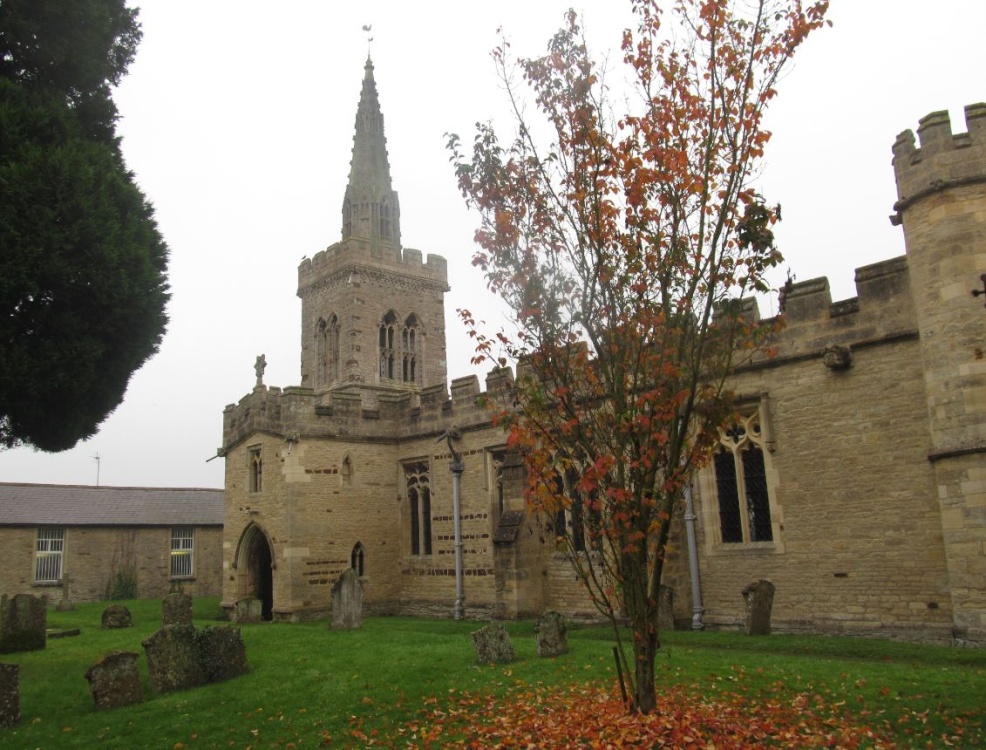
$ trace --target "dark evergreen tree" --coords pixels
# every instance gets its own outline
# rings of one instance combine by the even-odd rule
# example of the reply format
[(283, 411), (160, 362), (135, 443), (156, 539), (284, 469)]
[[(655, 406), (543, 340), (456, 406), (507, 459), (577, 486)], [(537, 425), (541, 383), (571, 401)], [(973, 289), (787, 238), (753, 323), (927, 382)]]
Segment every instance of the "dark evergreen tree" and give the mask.
[(156, 352), (167, 325), (167, 248), (154, 222), (153, 211), (126, 168), (115, 132), (117, 112), (110, 93), (133, 59), (140, 33), (136, 10), (126, 8), (123, 0), (4, 0), (0, 5), (0, 328), (0, 447), (28, 444), (45, 451), (61, 451), (92, 435), (122, 400), (131, 375)]

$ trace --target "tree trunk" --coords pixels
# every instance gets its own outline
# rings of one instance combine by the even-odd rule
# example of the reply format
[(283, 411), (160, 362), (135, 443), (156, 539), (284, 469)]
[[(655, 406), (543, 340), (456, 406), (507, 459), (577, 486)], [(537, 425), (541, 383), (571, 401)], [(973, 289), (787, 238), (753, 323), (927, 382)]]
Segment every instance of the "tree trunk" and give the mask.
[(635, 685), (634, 708), (642, 714), (648, 714), (654, 711), (656, 704), (655, 673), (654, 669), (656, 654), (659, 647), (658, 632), (656, 626), (649, 622), (634, 622)]

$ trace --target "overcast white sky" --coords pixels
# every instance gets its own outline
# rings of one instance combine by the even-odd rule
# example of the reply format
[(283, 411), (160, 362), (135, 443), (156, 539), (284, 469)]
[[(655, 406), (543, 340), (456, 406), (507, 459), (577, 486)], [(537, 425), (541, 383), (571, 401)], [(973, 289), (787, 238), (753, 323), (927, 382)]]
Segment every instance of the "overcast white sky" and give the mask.
[[(93, 439), (59, 455), (22, 449), (0, 452), (0, 481), (93, 484), (109, 485), (223, 487), (223, 460), (207, 461), (221, 444), (222, 409), (253, 388), (255, 356), (267, 355), (266, 384), (284, 387), (300, 382), (300, 302), (296, 296), (297, 263), (337, 240), (367, 42), (361, 26), (373, 24), (372, 57), (386, 128), (392, 174), (400, 199), (404, 245), (447, 257), (451, 290), (447, 297), (450, 378), (470, 374), (471, 347), (453, 311), (459, 307), (492, 309), (482, 278), (469, 264), (476, 218), (467, 214), (457, 190), (442, 135), (450, 130), (470, 139), (474, 123), (497, 115), (504, 100), (488, 54), (502, 25), (520, 55), (539, 55), (570, 4), (582, 12), (595, 50), (617, 66), (621, 30), (632, 22), (626, 0), (500, 0), (496, 2), (379, 0), (355, 3), (306, 0), (273, 4), (241, 0), (145, 0), (140, 4), (144, 39), (130, 73), (116, 93), (125, 157), (155, 209), (161, 230), (170, 246), (171, 322), (159, 354), (134, 375), (124, 402)], [(965, 131), (962, 106), (986, 99), (986, 2), (979, 0), (832, 0), (833, 28), (820, 31), (800, 52), (769, 115), (774, 138), (768, 148), (762, 193), (784, 205), (778, 241), (798, 281), (828, 275), (835, 300), (854, 296), (854, 268), (904, 253), (902, 232), (887, 221), (896, 195), (890, 159), (894, 137), (933, 110), (950, 109), (954, 131)]]

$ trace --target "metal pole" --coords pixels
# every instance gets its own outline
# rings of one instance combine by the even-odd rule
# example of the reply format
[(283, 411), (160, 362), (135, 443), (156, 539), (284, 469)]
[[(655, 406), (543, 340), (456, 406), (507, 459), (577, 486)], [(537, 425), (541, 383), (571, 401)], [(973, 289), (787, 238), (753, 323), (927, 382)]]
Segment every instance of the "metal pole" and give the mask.
[(463, 578), (463, 558), (460, 511), (460, 478), (464, 468), (463, 462), (455, 455), (450, 463), (453, 481), (454, 546), (455, 554), (456, 594), (454, 613), (454, 619), (459, 620), (463, 619), (464, 601)]
[(686, 526), (686, 531), (689, 560), (689, 568), (692, 598), (692, 629), (697, 631), (705, 629), (702, 620), (702, 615), (704, 611), (701, 594), (697, 550), (695, 523), (697, 517), (695, 514), (691, 486), (687, 484), (684, 490), (685, 504), (685, 511), (684, 518)]

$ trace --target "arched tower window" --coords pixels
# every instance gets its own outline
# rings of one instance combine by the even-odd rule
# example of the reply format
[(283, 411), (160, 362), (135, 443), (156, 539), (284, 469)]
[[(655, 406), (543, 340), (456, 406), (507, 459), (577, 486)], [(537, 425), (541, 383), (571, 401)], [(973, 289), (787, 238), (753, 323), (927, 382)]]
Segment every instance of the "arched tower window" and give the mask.
[(327, 377), (327, 324), (325, 320), (321, 318), (317, 322), (315, 338), (316, 366), (316, 377), (315, 382), (317, 388), (325, 385)]
[(407, 497), (409, 505), (410, 527), (410, 551), (412, 555), (432, 555), (431, 513), (430, 502), (430, 484), (427, 463), (415, 463), (404, 466)]
[(340, 346), (340, 334), (338, 317), (334, 314), (329, 317), (328, 321), (320, 318), (317, 325), (315, 338), (316, 364), (316, 387), (322, 387), (339, 379)]
[(361, 578), (365, 573), (365, 561), (364, 548), (361, 542), (357, 542), (353, 548), (351, 555), (351, 567)]
[(402, 381), (408, 383), (420, 383), (420, 325), (416, 316), (412, 314), (405, 322), (402, 332)]
[(380, 327), (379, 335), (380, 377), (387, 379), (395, 379), (396, 375), (397, 343), (396, 337), (398, 322), (396, 314), (391, 310), (384, 317)]

